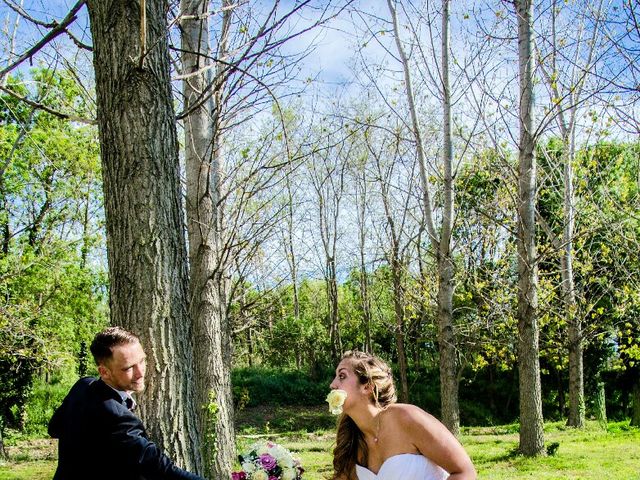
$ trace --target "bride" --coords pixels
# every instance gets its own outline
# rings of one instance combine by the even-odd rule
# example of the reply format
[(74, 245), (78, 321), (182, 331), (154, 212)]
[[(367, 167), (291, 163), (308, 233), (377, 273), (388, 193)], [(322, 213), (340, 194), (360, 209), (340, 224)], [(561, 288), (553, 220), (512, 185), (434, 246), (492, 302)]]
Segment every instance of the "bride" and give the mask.
[(352, 351), (344, 354), (336, 370), (336, 375), (330, 386), (332, 390), (343, 390), (342, 414), (339, 420), (334, 458), (334, 480), (344, 480), (472, 480), (476, 479), (476, 472), (469, 457), (461, 445), (442, 423), (417, 406), (397, 403), (394, 383), (389, 366), (377, 357), (361, 352)]

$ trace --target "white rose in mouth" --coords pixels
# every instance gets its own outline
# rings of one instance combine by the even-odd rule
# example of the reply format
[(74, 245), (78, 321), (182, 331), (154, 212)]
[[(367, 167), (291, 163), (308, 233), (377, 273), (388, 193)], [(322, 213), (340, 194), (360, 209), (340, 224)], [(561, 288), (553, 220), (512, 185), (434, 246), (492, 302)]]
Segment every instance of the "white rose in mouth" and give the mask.
[(337, 415), (341, 414), (343, 405), (347, 397), (347, 393), (343, 390), (332, 390), (327, 396), (326, 400), (329, 405), (329, 409), (332, 414)]

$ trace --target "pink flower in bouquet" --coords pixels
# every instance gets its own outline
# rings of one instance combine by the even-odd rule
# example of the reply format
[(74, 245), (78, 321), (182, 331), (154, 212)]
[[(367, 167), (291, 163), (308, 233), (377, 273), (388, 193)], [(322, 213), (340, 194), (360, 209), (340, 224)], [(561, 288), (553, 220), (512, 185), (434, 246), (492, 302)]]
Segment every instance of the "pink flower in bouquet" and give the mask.
[(243, 471), (239, 471), (241, 472), (233, 472), (232, 475), (232, 480), (246, 480), (247, 476), (245, 472)]
[(276, 459), (269, 454), (266, 453), (259, 456), (261, 466), (267, 471), (269, 471), (276, 467), (277, 463)]

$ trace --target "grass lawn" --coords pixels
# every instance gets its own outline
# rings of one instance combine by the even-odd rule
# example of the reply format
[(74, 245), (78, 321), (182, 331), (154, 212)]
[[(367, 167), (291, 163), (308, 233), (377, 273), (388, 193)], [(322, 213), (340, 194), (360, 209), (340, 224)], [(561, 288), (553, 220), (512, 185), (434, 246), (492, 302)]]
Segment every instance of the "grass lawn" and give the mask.
[[(608, 430), (604, 431), (595, 423), (589, 423), (586, 429), (580, 431), (565, 427), (559, 423), (545, 424), (545, 444), (559, 443), (555, 455), (531, 459), (514, 454), (518, 441), (517, 426), (468, 428), (463, 430), (462, 442), (476, 465), (480, 479), (495, 480), (541, 479), (548, 480), (640, 480), (640, 429), (628, 427), (627, 422), (609, 424)], [(294, 419), (301, 413), (293, 409), (278, 409), (276, 418), (264, 412), (248, 413), (261, 424), (250, 424), (239, 421), (241, 431), (238, 440), (240, 450), (257, 439), (271, 439), (294, 451), (301, 459), (306, 471), (304, 480), (323, 480), (329, 478), (331, 471), (331, 453), (335, 434), (330, 430), (289, 432), (277, 427), (295, 424)], [(0, 464), (0, 480), (50, 480), (56, 464), (55, 442), (43, 439), (14, 439), (9, 448), (10, 461)]]

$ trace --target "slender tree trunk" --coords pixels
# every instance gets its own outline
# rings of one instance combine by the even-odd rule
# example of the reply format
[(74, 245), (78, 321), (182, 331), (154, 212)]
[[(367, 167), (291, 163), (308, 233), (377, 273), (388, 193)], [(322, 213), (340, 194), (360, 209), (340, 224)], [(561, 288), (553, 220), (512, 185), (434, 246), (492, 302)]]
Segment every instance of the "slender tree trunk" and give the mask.
[(370, 353), (373, 353), (371, 334), (371, 322), (372, 318), (371, 311), (371, 304), (369, 296), (369, 280), (367, 271), (365, 258), (367, 234), (366, 227), (367, 184), (364, 174), (361, 177), (356, 173), (357, 209), (358, 237), (359, 253), (359, 274), (360, 286), (359, 284), (361, 306), (363, 318), (363, 327), (365, 334), (365, 341), (364, 350)]
[(630, 423), (630, 426), (640, 427), (640, 383), (637, 378), (633, 386), (632, 393), (632, 411)]
[(595, 396), (594, 406), (594, 410), (595, 417), (598, 422), (603, 429), (606, 430), (607, 426), (606, 399), (605, 383), (601, 379), (597, 383), (597, 388)]
[(89, 213), (91, 197), (91, 186), (92, 182), (88, 181), (86, 186), (87, 190), (86, 191), (83, 215), (82, 222), (82, 242), (80, 263), (80, 267), (84, 269), (86, 265), (87, 256), (90, 248), (89, 243), (89, 237), (90, 217)]
[[(189, 243), (191, 309), (190, 314), (193, 324), (194, 364), (200, 447), (204, 475), (209, 478), (223, 478), (229, 475), (235, 455), (235, 443), (232, 393), (230, 375), (232, 358), (225, 346), (228, 342), (226, 320), (227, 291), (224, 268), (220, 263), (220, 215), (218, 204), (220, 196), (219, 173), (221, 159), (220, 100), (222, 69), (217, 70), (213, 103), (206, 100), (211, 77), (209, 68), (209, 21), (208, 2), (203, 0), (181, 0), (181, 28), (183, 73), (186, 77), (183, 83), (185, 111), (191, 112), (185, 117), (185, 166), (187, 181), (186, 202)], [(219, 56), (224, 58), (231, 11), (224, 8)]]
[(564, 226), (562, 236), (562, 242), (557, 242), (561, 251), (561, 264), (562, 290), (568, 333), (567, 345), (569, 352), (569, 412), (567, 424), (582, 429), (585, 423), (583, 349), (582, 321), (577, 311), (573, 265), (573, 240), (575, 228), (575, 204), (573, 163), (575, 159), (575, 134), (577, 110), (589, 72), (593, 71), (593, 66), (600, 43), (599, 38), (603, 31), (599, 25), (605, 17), (602, 13), (602, 2), (592, 5), (593, 13), (590, 17), (596, 22), (588, 29), (584, 29), (584, 25), (576, 24), (576, 29), (581, 32), (591, 30), (589, 39), (584, 39), (582, 33), (578, 34), (576, 49), (581, 50), (580, 58), (576, 58), (567, 72), (558, 63), (558, 59), (563, 57), (561, 42), (558, 38), (557, 18), (563, 8), (560, 0), (554, 0), (550, 8), (552, 20), (550, 67), (545, 69), (544, 62), (541, 66), (549, 88), (554, 98), (559, 100), (554, 105), (556, 120), (561, 132), (563, 141), (563, 176), (564, 184), (563, 207)]
[(559, 415), (564, 416), (566, 412), (565, 398), (564, 381), (562, 374), (562, 371), (558, 369), (554, 369), (556, 377), (557, 385), (558, 405)]
[(519, 114), (520, 128), (518, 178), (518, 233), (517, 237), (518, 255), (518, 351), (520, 410), (520, 450), (522, 454), (529, 456), (544, 454), (544, 441), (539, 357), (539, 332), (537, 315), (538, 301), (537, 293), (538, 283), (535, 229), (536, 163), (534, 152), (535, 141), (533, 131), (533, 71), (534, 67), (532, 23), (533, 19), (533, 5), (531, 0), (516, 0), (518, 28), (520, 95), (520, 110)]
[[(109, 268), (111, 321), (138, 334), (147, 353), (147, 388), (139, 399), (141, 415), (145, 420), (149, 435), (181, 466), (190, 470), (200, 470), (196, 421), (197, 406), (194, 401), (192, 368), (193, 360), (187, 294), (188, 276), (182, 212), (178, 160), (178, 145), (169, 72), (166, 14), (168, 6), (166, 1), (146, 2), (146, 19), (142, 21), (141, 3), (87, 0), (93, 41), (98, 123), (101, 149)], [(141, 42), (140, 33), (142, 24), (146, 25), (146, 42)]]
[(566, 132), (564, 146), (566, 152), (563, 156), (564, 160), (564, 194), (563, 211), (564, 215), (563, 248), (561, 264), (562, 290), (568, 329), (569, 369), (569, 412), (567, 425), (578, 428), (584, 428), (585, 422), (584, 380), (583, 353), (583, 336), (581, 319), (577, 311), (573, 266), (573, 241), (575, 226), (575, 200), (573, 180), (574, 141), (572, 129)]
[(292, 172), (290, 168), (286, 178), (286, 182), (288, 198), (287, 211), (287, 226), (285, 242), (286, 256), (290, 271), (293, 297), (294, 318), (297, 322), (300, 317), (300, 307), (298, 285), (298, 266), (294, 243), (294, 215), (294, 206), (293, 204), (294, 200), (291, 185), (291, 178)]
[(2, 420), (0, 420), (0, 460), (7, 460), (8, 457), (7, 454), (4, 443), (3, 430)]
[(326, 280), (327, 302), (331, 341), (332, 345), (332, 355), (335, 356), (334, 361), (338, 360), (342, 351), (342, 344), (339, 325), (338, 298), (338, 291), (336, 273), (336, 262), (333, 256), (327, 255), (326, 260), (326, 267), (327, 273)]
[[(340, 330), (338, 306), (338, 293), (336, 271), (336, 247), (338, 231), (338, 221), (340, 210), (340, 204), (344, 188), (344, 179), (346, 163), (339, 165), (329, 165), (328, 158), (333, 152), (326, 151), (323, 157), (319, 157), (318, 168), (312, 163), (311, 169), (313, 186), (316, 192), (318, 201), (318, 212), (319, 228), (324, 252), (324, 273), (327, 298), (327, 320), (331, 346), (332, 361), (337, 364), (342, 350), (342, 344)], [(341, 161), (338, 155), (336, 161)]]
[(438, 339), (439, 343), (440, 363), (441, 417), (442, 421), (453, 434), (457, 436), (460, 432), (460, 425), (458, 395), (457, 360), (455, 339), (452, 318), (452, 300), (454, 287), (453, 282), (453, 265), (450, 258), (440, 258), (438, 263), (444, 263), (438, 266), (438, 314), (439, 332)]
[(370, 353), (373, 353), (371, 330), (372, 317), (371, 310), (371, 304), (369, 296), (369, 280), (365, 262), (364, 251), (364, 246), (363, 239), (361, 239), (360, 244), (360, 287), (361, 305), (363, 316), (363, 327), (365, 334), (365, 350)]
[(392, 256), (389, 260), (392, 271), (392, 277), (394, 296), (394, 308), (396, 321), (395, 336), (398, 359), (398, 364), (400, 380), (399, 402), (408, 403), (409, 399), (408, 390), (408, 377), (407, 358), (405, 346), (404, 303), (404, 290), (402, 280), (402, 271), (403, 265), (399, 258), (399, 253), (396, 245), (392, 249)]
[(451, 110), (449, 76), (449, 0), (442, 0), (442, 65), (440, 90), (442, 95), (443, 119), (443, 164), (444, 176), (443, 197), (444, 201), (442, 222), (440, 232), (436, 231), (430, 194), (430, 184), (425, 166), (426, 162), (421, 131), (417, 115), (408, 59), (401, 42), (396, 10), (393, 0), (387, 0), (388, 6), (391, 13), (396, 45), (403, 69), (407, 97), (411, 119), (412, 132), (415, 140), (423, 195), (423, 205), (426, 229), (437, 260), (439, 285), (438, 286), (438, 327), (439, 337), (441, 401), (443, 423), (455, 434), (459, 434), (459, 420), (458, 387), (455, 338), (452, 315), (452, 303), (454, 286), (453, 277), (454, 273), (450, 250), (452, 225), (454, 214), (453, 200), (454, 196), (452, 167), (453, 153), (451, 138)]
[(1, 243), (0, 249), (0, 253), (4, 256), (8, 255), (11, 233), (8, 218), (7, 203), (4, 197), (4, 193), (0, 189), (0, 234), (2, 238)]
[(454, 267), (451, 255), (451, 236), (454, 212), (453, 152), (451, 126), (451, 108), (449, 74), (449, 6), (450, 0), (442, 0), (442, 38), (441, 53), (443, 125), (443, 154), (442, 158), (444, 174), (444, 203), (442, 225), (439, 242), (434, 242), (434, 249), (437, 249), (438, 281), (438, 309), (440, 369), (441, 411), (442, 421), (453, 434), (457, 436), (460, 432), (456, 344), (453, 321)]

